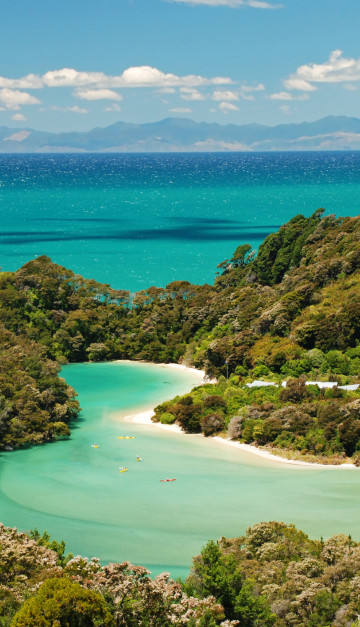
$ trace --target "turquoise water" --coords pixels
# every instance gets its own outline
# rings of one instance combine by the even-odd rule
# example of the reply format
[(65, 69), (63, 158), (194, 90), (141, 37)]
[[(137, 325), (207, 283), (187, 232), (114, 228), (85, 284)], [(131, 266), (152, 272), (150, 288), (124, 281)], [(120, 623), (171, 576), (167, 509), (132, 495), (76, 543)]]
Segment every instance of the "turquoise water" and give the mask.
[[(106, 364), (68, 365), (62, 370), (66, 380), (77, 389), (83, 411), (70, 440), (0, 455), (0, 518), (5, 524), (25, 529), (37, 527), (41, 530), (47, 529), (54, 538), (66, 540), (67, 549), (77, 554), (99, 557), (103, 562), (128, 560), (146, 566), (155, 574), (167, 569), (174, 577), (186, 575), (193, 555), (197, 554), (208, 539), (242, 534), (249, 525), (264, 520), (281, 520), (294, 523), (314, 537), (327, 536), (340, 532), (351, 533), (354, 538), (360, 539), (360, 473), (356, 470), (297, 467), (266, 460), (202, 437), (171, 433), (157, 427), (124, 422), (119, 417), (150, 406), (173, 395), (185, 392), (200, 380), (192, 373), (167, 367), (115, 362)], [(161, 483), (160, 478), (176, 477), (175, 483)], [(135, 435), (136, 439), (118, 440), (118, 435)], [(120, 474), (119, 466), (129, 467), (128, 472)], [(100, 446), (96, 450), (90, 446), (94, 441)], [(137, 454), (144, 459), (136, 463)]]
[(217, 265), (230, 256), (240, 243), (249, 243), (256, 249), (267, 235), (299, 212), (310, 216), (319, 206), (336, 215), (357, 215), (359, 211), (360, 181), (360, 153), (268, 153), (133, 155), (0, 155), (0, 265), (6, 270), (14, 270), (30, 259), (42, 254), (86, 277), (109, 283), (114, 287), (134, 291), (154, 285), (164, 286), (173, 280), (183, 279), (200, 284), (214, 281)]

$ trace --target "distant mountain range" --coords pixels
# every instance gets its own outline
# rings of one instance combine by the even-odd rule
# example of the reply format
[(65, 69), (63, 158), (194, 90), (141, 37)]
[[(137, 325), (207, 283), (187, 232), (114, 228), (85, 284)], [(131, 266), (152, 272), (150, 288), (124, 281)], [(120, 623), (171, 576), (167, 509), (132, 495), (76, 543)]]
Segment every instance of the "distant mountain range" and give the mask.
[(25, 129), (0, 127), (0, 153), (29, 153), (84, 152), (174, 152), (284, 151), (323, 150), (360, 150), (360, 119), (343, 116), (328, 116), (317, 121), (308, 123), (284, 124), (272, 127), (258, 124), (236, 125), (232, 124), (222, 125), (215, 123), (198, 123), (189, 119), (177, 118), (167, 118), (159, 122), (143, 124), (133, 124), (118, 122), (105, 128), (95, 128), (87, 132), (47, 133), (29, 128)]

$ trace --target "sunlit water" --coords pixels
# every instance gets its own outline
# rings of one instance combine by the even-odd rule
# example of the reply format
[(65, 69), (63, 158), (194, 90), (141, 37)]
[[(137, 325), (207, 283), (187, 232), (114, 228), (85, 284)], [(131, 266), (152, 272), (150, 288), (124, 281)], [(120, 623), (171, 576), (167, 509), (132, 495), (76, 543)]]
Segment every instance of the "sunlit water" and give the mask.
[[(123, 422), (120, 417), (149, 407), (178, 393), (184, 393), (200, 382), (194, 373), (160, 366), (116, 362), (107, 364), (69, 365), (62, 370), (66, 380), (77, 389), (83, 410), (70, 440), (0, 455), (0, 519), (6, 524), (26, 530), (32, 528), (47, 529), (53, 538), (66, 540), (67, 549), (76, 554), (99, 557), (102, 562), (127, 560), (147, 566), (154, 574), (168, 569), (174, 577), (186, 575), (193, 555), (197, 554), (208, 539), (242, 534), (253, 523), (266, 520), (292, 522), (315, 538), (341, 532), (349, 533), (360, 541), (360, 470), (297, 467), (266, 460), (203, 437), (174, 434), (157, 427)], [(136, 439), (120, 440), (118, 435), (135, 435)], [(167, 477), (176, 478), (176, 482), (164, 483), (159, 480)], [(128, 472), (120, 473), (119, 466), (129, 467)], [(135, 461), (137, 454), (143, 458), (142, 462)], [(96, 449), (91, 447), (92, 442), (100, 445)]]
[(57, 262), (86, 277), (109, 283), (115, 288), (134, 291), (154, 285), (163, 286), (174, 280), (186, 280), (200, 284), (213, 281), (219, 263), (230, 257), (240, 243), (250, 243), (255, 250), (266, 236), (295, 215), (301, 213), (308, 216), (320, 207), (339, 216), (359, 214), (360, 189), (360, 152), (332, 153), (307, 153), (160, 154), (102, 155), (0, 155), (0, 264), (4, 270), (15, 270), (31, 258), (45, 254)]

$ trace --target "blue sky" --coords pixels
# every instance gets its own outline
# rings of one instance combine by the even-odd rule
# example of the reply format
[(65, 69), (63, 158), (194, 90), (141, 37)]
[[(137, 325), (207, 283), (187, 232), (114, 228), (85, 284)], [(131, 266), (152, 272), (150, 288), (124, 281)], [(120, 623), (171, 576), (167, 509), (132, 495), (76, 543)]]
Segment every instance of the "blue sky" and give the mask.
[(138, 123), (153, 122), (170, 116), (191, 118), (197, 121), (242, 124), (255, 122), (268, 125), (315, 120), (328, 115), (360, 116), (359, 99), (360, 75), (359, 0), (161, 0), (2, 0), (0, 10), (0, 124), (19, 128), (30, 127), (54, 132), (92, 129), (97, 126), (104, 127), (119, 121)]

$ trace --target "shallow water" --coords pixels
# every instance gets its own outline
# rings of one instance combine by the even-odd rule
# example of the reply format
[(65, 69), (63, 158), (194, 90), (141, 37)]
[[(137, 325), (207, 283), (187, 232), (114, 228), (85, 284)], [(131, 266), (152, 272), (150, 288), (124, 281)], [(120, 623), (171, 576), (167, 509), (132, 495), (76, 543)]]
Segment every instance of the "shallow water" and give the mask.
[[(113, 363), (69, 365), (62, 370), (66, 380), (77, 389), (83, 410), (69, 440), (0, 455), (0, 518), (4, 523), (24, 530), (36, 527), (66, 541), (67, 549), (77, 554), (99, 557), (102, 562), (127, 560), (146, 566), (155, 574), (167, 569), (174, 577), (187, 575), (193, 554), (197, 554), (208, 539), (242, 534), (253, 523), (268, 520), (292, 522), (315, 538), (341, 532), (348, 533), (360, 541), (360, 472), (355, 470), (297, 467), (266, 460), (203, 437), (170, 433), (157, 427), (123, 422), (119, 416), (149, 407), (178, 393), (184, 393), (200, 380), (191, 372), (168, 367), (131, 363)], [(161, 483), (160, 478), (176, 477), (175, 483)], [(119, 440), (118, 435), (135, 435), (137, 439)], [(120, 474), (118, 466), (128, 466), (128, 472)], [(100, 445), (97, 449), (91, 447), (93, 441)], [(137, 454), (144, 459), (136, 463)]]

